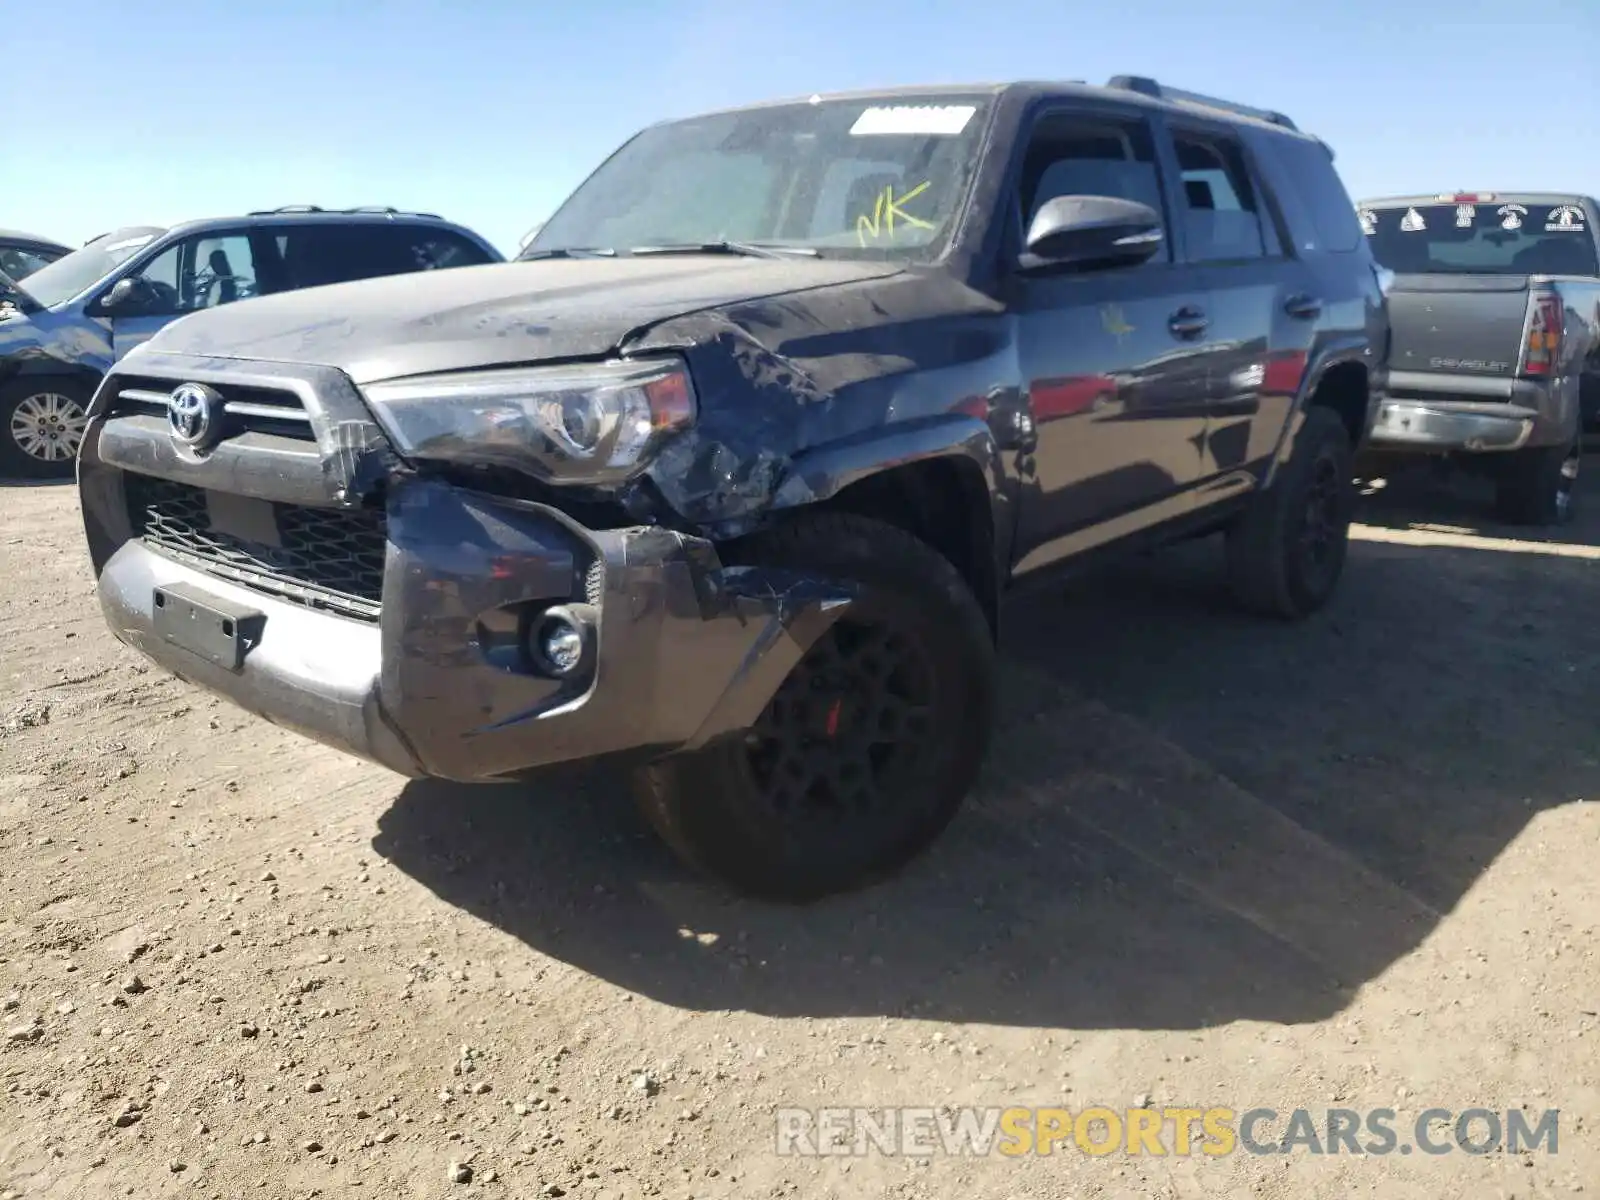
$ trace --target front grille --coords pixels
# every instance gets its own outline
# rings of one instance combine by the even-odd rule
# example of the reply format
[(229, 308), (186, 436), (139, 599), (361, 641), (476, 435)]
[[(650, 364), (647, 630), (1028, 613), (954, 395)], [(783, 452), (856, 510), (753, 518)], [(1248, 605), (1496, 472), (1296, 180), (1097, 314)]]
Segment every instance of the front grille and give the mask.
[[(259, 433), (302, 441), (315, 441), (315, 436), (310, 416), (299, 396), (287, 389), (230, 384), (210, 384), (223, 398), (223, 437), (230, 437), (245, 433)], [(108, 416), (139, 414), (165, 416), (167, 400), (178, 381), (120, 374), (116, 380), (116, 394), (108, 410)]]
[(278, 598), (365, 621), (379, 619), (386, 544), (386, 521), (382, 511), (318, 508), (260, 501), (262, 514), (270, 511), (280, 544), (270, 545), (217, 529), (205, 490), (189, 485), (142, 476), (127, 475), (129, 511), (135, 533), (151, 548), (207, 573)]

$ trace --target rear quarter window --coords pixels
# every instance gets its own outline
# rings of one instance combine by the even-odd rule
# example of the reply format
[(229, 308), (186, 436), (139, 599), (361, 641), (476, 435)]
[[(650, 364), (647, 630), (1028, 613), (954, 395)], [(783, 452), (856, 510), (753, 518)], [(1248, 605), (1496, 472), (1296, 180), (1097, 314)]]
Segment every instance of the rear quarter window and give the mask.
[(1284, 202), (1286, 218), (1299, 251), (1352, 252), (1362, 245), (1364, 236), (1354, 202), (1342, 183), (1327, 147), (1311, 139), (1282, 136), (1265, 137), (1258, 153), (1265, 159), (1269, 183)]

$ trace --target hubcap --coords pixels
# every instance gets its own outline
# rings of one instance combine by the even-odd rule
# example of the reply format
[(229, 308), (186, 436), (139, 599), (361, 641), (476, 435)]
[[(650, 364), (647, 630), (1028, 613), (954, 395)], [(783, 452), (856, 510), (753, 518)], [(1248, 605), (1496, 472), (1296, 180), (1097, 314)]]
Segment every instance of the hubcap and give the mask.
[(850, 824), (852, 831), (883, 818), (892, 819), (908, 800), (901, 784), (930, 757), (936, 695), (933, 666), (918, 640), (881, 624), (842, 620), (830, 628), (785, 681), (745, 741), (749, 766), (774, 816), (805, 833), (817, 833), (820, 826)]
[(53, 463), (75, 459), (85, 431), (87, 419), (85, 410), (75, 399), (58, 393), (42, 392), (24, 398), (13, 410), (10, 421), (10, 435), (17, 446), (30, 457), (40, 461)]

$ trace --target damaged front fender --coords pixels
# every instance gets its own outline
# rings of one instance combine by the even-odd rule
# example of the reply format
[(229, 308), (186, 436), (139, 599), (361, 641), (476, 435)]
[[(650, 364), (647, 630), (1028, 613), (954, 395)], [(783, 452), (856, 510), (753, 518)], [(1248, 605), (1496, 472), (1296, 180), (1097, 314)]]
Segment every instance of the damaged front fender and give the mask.
[(823, 500), (871, 474), (926, 458), (959, 455), (977, 465), (994, 500), (1008, 492), (1007, 468), (990, 425), (990, 397), (1011, 374), (1008, 333), (994, 303), (942, 276), (906, 277), (788, 295), (690, 315), (638, 332), (625, 348), (630, 353), (669, 350), (686, 355), (701, 402), (696, 424), (669, 441), (623, 499), (638, 519), (658, 519), (720, 539), (750, 532), (775, 511)]

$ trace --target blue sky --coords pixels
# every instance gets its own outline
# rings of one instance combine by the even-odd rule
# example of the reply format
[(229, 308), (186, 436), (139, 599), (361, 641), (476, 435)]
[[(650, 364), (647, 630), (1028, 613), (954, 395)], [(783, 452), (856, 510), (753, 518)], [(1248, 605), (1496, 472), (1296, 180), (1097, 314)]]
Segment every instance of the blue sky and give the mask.
[(1600, 0), (1339, 0), (1303, 5), (1281, 0), (883, 0), (595, 0), (581, 5), (545, 0), (85, 0), (3, 0), (8, 115), (0, 122), (0, 221), (75, 244), (112, 226), (226, 214), (287, 203), (380, 204), (438, 212), (475, 228), (507, 251), (622, 140), (641, 126), (666, 117), (763, 98), (878, 85), (1031, 78), (1104, 79), (1125, 71), (1283, 111), (1330, 142), (1352, 194), (1517, 189), (1600, 192)]

